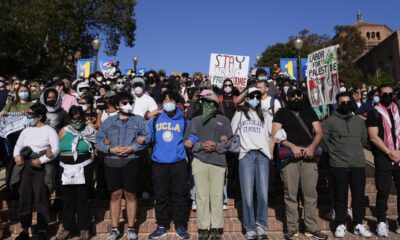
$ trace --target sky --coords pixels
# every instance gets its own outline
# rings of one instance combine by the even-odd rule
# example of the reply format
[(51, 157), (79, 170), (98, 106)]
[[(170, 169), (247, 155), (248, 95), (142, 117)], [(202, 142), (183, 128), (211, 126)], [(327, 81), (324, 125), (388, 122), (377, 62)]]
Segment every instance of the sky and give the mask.
[(155, 70), (164, 69), (169, 74), (175, 71), (192, 73), (198, 71), (208, 73), (210, 58), (210, 53), (220, 53), (250, 56), (250, 65), (254, 65), (256, 55), (261, 53), (270, 45), (280, 42), (286, 42), (290, 36), (296, 35), (301, 29), (307, 29), (312, 33), (334, 35), (334, 25), (349, 25), (355, 23), (358, 9), (362, 12), (364, 22), (380, 23), (385, 24), (394, 31), (400, 30), (400, 0), (337, 0), (333, 1), (321, 0), (305, 0), (299, 1), (291, 0), (277, 1), (265, 0), (138, 0), (135, 10), (137, 27), (135, 46), (131, 49), (122, 42), (116, 57), (107, 57), (101, 49), (100, 58), (120, 60), (121, 70), (132, 68), (134, 55), (138, 57), (138, 68), (155, 69)]

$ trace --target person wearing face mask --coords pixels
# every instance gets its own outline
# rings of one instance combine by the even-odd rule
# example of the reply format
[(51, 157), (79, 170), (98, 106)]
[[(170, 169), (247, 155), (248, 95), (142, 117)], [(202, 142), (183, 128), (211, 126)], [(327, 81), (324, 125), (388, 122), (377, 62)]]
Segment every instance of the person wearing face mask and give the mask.
[(336, 99), (338, 108), (332, 115), (322, 123), (323, 135), (323, 139), (321, 145), (324, 151), (328, 153), (330, 169), (333, 177), (334, 194), (335, 224), (336, 226), (335, 237), (344, 238), (346, 233), (346, 222), (348, 191), (350, 185), (351, 197), (352, 213), (354, 225), (354, 234), (364, 237), (372, 237), (371, 233), (363, 224), (364, 214), (365, 210), (363, 202), (365, 195), (366, 176), (365, 169), (365, 165), (366, 161), (363, 149), (368, 147), (368, 136), (367, 131), (362, 119), (352, 113), (351, 104), (351, 94), (347, 92), (337, 94)]
[(123, 91), (125, 91), (125, 82), (122, 78), (118, 78), (117, 81), (116, 87), (116, 91), (119, 93)]
[(374, 105), (375, 107), (379, 102), (380, 101), (378, 92), (376, 90), (372, 90), (368, 92), (366, 102), (362, 104), (360, 108), (358, 108), (355, 112), (355, 114), (360, 116), (364, 121), (367, 119), (368, 112), (369, 112), (374, 109)]
[(315, 210), (317, 206), (317, 192), (316, 187), (318, 180), (318, 167), (315, 158), (318, 154), (317, 147), (322, 138), (322, 131), (318, 117), (312, 108), (304, 106), (302, 90), (296, 89), (290, 89), (286, 95), (287, 106), (279, 110), (274, 117), (272, 128), (272, 135), (280, 145), (280, 152), (284, 153), (279, 158), (281, 165), (281, 172), (284, 188), (284, 198), (286, 214), (286, 225), (287, 231), (285, 235), (285, 239), (294, 239), (298, 234), (298, 186), (301, 185), (303, 197), (304, 210), (305, 236), (315, 239), (328, 239), (327, 235), (320, 231)]
[(146, 92), (148, 92), (150, 96), (154, 98), (154, 100), (158, 103), (162, 103), (162, 101), (161, 97), (162, 97), (160, 80), (157, 73), (155, 71), (151, 70), (151, 71), (145, 73), (145, 77), (147, 81), (146, 90)]
[(20, 86), (19, 86), (16, 92), (17, 94), (15, 99), (16, 100), (11, 102), (7, 103), (0, 114), (1, 115), (5, 115), (10, 112), (24, 112), (28, 110), (33, 104), (31, 101), (30, 90), (28, 86), (22, 85)]
[(48, 88), (43, 91), (43, 92), (40, 98), (40, 102), (44, 105), (45, 105), (48, 111), (47, 113), (46, 124), (47, 124), (52, 127), (58, 132), (62, 128), (68, 124), (68, 115), (66, 111), (61, 107), (62, 101), (62, 99), (60, 93), (54, 88)]
[[(196, 189), (197, 221), (198, 223), (198, 240), (207, 240), (211, 234), (211, 239), (216, 240), (221, 239), (223, 232), (224, 221), (223, 208), (223, 190), (225, 179), (225, 169), (227, 164), (225, 155), (231, 143), (230, 140), (233, 135), (229, 119), (222, 114), (218, 109), (218, 96), (210, 90), (211, 92), (201, 97), (202, 112), (200, 116), (194, 117), (188, 125), (185, 132), (185, 139), (188, 139), (192, 135), (198, 136), (199, 141), (193, 144), (192, 140), (187, 140), (189, 147), (192, 147), (193, 160), (191, 165)], [(223, 141), (224, 137), (227, 141)]]
[[(184, 133), (186, 125), (183, 112), (177, 108), (177, 103), (179, 96), (177, 92), (167, 90), (162, 94), (163, 112), (158, 116), (151, 119), (148, 124), (149, 129), (153, 146), (152, 159), (153, 187), (155, 194), (155, 207), (156, 213), (157, 229), (149, 235), (149, 239), (156, 239), (166, 236), (171, 220), (174, 222), (177, 236), (181, 239), (188, 239), (189, 235), (186, 230), (187, 221), (183, 209), (187, 209), (187, 192), (188, 188), (187, 184), (188, 180), (187, 163), (186, 159), (187, 157), (184, 144)], [(172, 220), (170, 213), (172, 208)], [(170, 151), (174, 149), (177, 151)]]
[(93, 166), (92, 162), (94, 158), (93, 145), (95, 142), (96, 130), (85, 124), (85, 115), (81, 106), (72, 106), (69, 113), (70, 124), (60, 130), (59, 135), (60, 142), (59, 146), (60, 156), (59, 156), (61, 172), (61, 177), (63, 201), (62, 219), (63, 225), (63, 229), (56, 237), (57, 240), (66, 240), (76, 232), (80, 233), (80, 239), (85, 240), (90, 239), (89, 228), (90, 221), (89, 208), (89, 190), (92, 184), (93, 178)]
[[(109, 240), (115, 240), (119, 237), (120, 233), (118, 229), (122, 195), (124, 195), (126, 202), (128, 230), (127, 235), (127, 240), (133, 240), (138, 239), (134, 228), (137, 209), (137, 202), (136, 191), (139, 184), (137, 181), (140, 169), (139, 164), (140, 152), (145, 150), (150, 140), (150, 133), (146, 121), (140, 116), (133, 114), (133, 99), (131, 93), (123, 92), (117, 95), (117, 99), (119, 111), (118, 115), (110, 117), (104, 121), (96, 136), (96, 145), (99, 150), (105, 154), (104, 162), (105, 176), (108, 189), (111, 193), (110, 207), (111, 217), (112, 229), (107, 238)], [(143, 142), (138, 143), (139, 137), (143, 138)]]
[[(270, 135), (267, 122), (265, 120), (261, 106), (262, 93), (254, 86), (249, 88), (244, 105), (239, 108), (232, 120), (231, 126), (234, 132), (238, 134), (241, 140), (239, 156), (239, 171), (241, 190), (242, 195), (243, 223), (246, 230), (246, 238), (250, 240), (253, 239), (267, 239), (268, 213), (269, 160), (273, 158), (269, 150), (268, 141)], [(257, 194), (257, 216), (254, 216), (253, 199), (254, 194), (253, 190), (255, 187)]]
[[(386, 224), (386, 217), (388, 206), (388, 198), (390, 193), (392, 178), (397, 191), (397, 198), (400, 199), (400, 118), (398, 106), (393, 101), (393, 87), (389, 84), (382, 84), (378, 89), (380, 100), (378, 104), (368, 114), (366, 123), (374, 157), (375, 169), (375, 179), (377, 191), (376, 200), (376, 215), (378, 224), (377, 229), (378, 236), (384, 237), (388, 237), (388, 228)], [(396, 233), (400, 234), (400, 202), (398, 199), (397, 204), (397, 213), (398, 217)]]
[[(54, 160), (54, 157), (58, 155), (59, 149), (59, 141), (56, 131), (51, 127), (45, 124), (47, 110), (45, 106), (39, 103), (35, 103), (27, 112), (26, 122), (28, 127), (23, 130), (15, 146), (14, 151), (15, 164), (18, 166), (23, 166), (20, 176), (19, 189), (19, 204), (20, 208), (19, 215), (21, 223), (21, 231), (19, 235), (16, 239), (23, 240), (29, 240), (29, 234), (28, 229), (31, 227), (33, 202), (35, 202), (38, 219), (37, 218), (38, 240), (47, 240), (46, 233), (47, 226), (50, 219), (50, 213), (49, 190), (45, 180), (47, 168), (44, 165)], [(50, 147), (51, 157), (46, 152)]]
[(90, 126), (93, 127), (96, 125), (97, 115), (97, 114), (94, 109), (93, 104), (94, 104), (94, 100), (93, 96), (89, 94), (84, 94), (79, 100), (79, 104), (82, 108), (85, 114), (85, 123)]
[(234, 93), (235, 89), (233, 83), (231, 79), (225, 79), (223, 83), (223, 92), (219, 97), (219, 103), (223, 105), (225, 116), (231, 121), (235, 113), (237, 106), (235, 103), (237, 101), (237, 97)]
[(142, 116), (146, 119), (150, 119), (151, 118), (159, 113), (157, 104), (153, 98), (144, 92), (145, 88), (145, 80), (141, 77), (135, 77), (132, 81), (133, 89), (133, 91), (132, 95), (134, 96), (135, 100), (135, 104), (133, 112), (136, 115)]

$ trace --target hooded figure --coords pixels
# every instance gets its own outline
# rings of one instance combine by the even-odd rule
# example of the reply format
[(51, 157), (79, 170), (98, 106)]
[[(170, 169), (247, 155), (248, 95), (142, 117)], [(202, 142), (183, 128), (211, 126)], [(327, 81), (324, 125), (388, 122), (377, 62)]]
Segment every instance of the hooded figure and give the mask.
[(48, 111), (46, 115), (47, 117), (46, 121), (45, 123), (55, 129), (57, 132), (62, 128), (68, 124), (68, 115), (66, 111), (62, 109), (62, 101), (61, 94), (54, 88), (48, 88), (43, 91), (43, 92), (40, 97), (40, 102), (45, 105)]

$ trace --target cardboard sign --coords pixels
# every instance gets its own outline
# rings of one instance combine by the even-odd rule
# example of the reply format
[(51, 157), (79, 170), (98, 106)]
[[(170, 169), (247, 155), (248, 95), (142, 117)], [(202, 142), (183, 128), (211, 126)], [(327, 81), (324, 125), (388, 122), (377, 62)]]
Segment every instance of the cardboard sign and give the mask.
[(244, 56), (225, 54), (220, 54), (212, 53), (210, 58), (209, 77), (212, 84), (217, 86), (221, 88), (225, 79), (228, 78), (232, 80), (235, 86), (246, 87), (248, 78), (249, 67), (250, 57), (248, 56)]

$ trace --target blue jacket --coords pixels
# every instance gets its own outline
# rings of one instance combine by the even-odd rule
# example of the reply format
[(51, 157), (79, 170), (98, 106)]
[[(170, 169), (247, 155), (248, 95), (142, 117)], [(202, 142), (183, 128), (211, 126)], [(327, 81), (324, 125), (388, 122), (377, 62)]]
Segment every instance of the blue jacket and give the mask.
[[(101, 127), (98, 131), (96, 135), (96, 145), (101, 152), (108, 153), (111, 147), (120, 146), (126, 147), (130, 146), (135, 150), (131, 154), (127, 156), (128, 159), (140, 157), (138, 153), (146, 148), (147, 144), (141, 145), (135, 142), (138, 136), (144, 136), (146, 144), (150, 142), (150, 133), (146, 122), (143, 117), (135, 115), (130, 116), (126, 121), (121, 121), (118, 115), (107, 118), (104, 122)], [(104, 141), (105, 137), (108, 137), (111, 141), (111, 145), (106, 145)], [(109, 154), (108, 158), (114, 158), (119, 159), (120, 157), (116, 155), (111, 155)]]
[(154, 123), (155, 118), (153, 118), (149, 121), (148, 125), (151, 135), (151, 142), (155, 144), (153, 148), (152, 160), (157, 163), (166, 164), (175, 163), (186, 159), (186, 153), (184, 144), (185, 120), (183, 114), (181, 110), (177, 109), (176, 115), (171, 118), (164, 112), (162, 112), (157, 119), (154, 127)]

